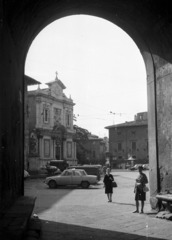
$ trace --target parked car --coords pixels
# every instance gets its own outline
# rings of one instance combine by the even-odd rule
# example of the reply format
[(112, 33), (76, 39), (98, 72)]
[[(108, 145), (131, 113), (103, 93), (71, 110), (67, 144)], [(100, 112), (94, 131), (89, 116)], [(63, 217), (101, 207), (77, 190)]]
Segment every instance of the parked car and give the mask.
[(138, 167), (143, 165), (141, 164), (136, 164), (132, 167), (130, 167), (130, 170), (138, 170)]
[(91, 185), (94, 185), (98, 183), (97, 177), (93, 175), (89, 175), (82, 169), (66, 169), (68, 170), (64, 170), (60, 175), (48, 177), (45, 180), (45, 185), (46, 183), (49, 187), (50, 188), (55, 188), (59, 186), (73, 185), (80, 186), (83, 188), (87, 188)]
[(65, 160), (58, 160), (54, 159), (56, 160), (50, 160), (48, 164), (50, 166), (54, 166), (58, 168), (58, 170), (59, 168), (61, 172), (65, 170), (69, 165), (68, 164)]
[(149, 164), (145, 164), (143, 165), (142, 165), (144, 170), (149, 170)]
[(141, 166), (143, 167), (143, 170), (149, 170), (149, 164), (137, 164), (135, 165), (129, 169), (132, 170), (138, 170), (138, 167)]
[(47, 164), (46, 169), (48, 173), (48, 175), (56, 175), (61, 174), (61, 173), (60, 169), (55, 166), (52, 166), (48, 165)]
[(102, 169), (101, 165), (88, 165), (84, 164), (86, 165), (80, 165), (72, 166), (68, 167), (68, 169), (72, 169), (73, 168), (77, 169), (81, 169), (85, 170), (87, 174), (91, 175), (95, 175), (96, 176), (98, 181), (100, 181), (102, 173), (101, 167)]

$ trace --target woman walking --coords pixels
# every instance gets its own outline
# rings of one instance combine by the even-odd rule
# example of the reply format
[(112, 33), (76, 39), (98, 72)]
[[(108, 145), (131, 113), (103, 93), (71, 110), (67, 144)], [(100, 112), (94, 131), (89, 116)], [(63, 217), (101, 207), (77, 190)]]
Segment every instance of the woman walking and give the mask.
[(136, 180), (135, 186), (134, 190), (135, 194), (136, 210), (132, 213), (138, 213), (139, 211), (139, 201), (141, 201), (141, 212), (139, 213), (144, 213), (144, 202), (146, 199), (146, 192), (143, 191), (145, 190), (143, 190), (145, 186), (148, 182), (147, 176), (141, 171), (143, 171), (143, 167), (141, 166), (140, 165), (138, 169), (139, 173), (139, 174)]
[(106, 174), (105, 174), (103, 182), (104, 182), (105, 190), (105, 194), (107, 194), (108, 200), (108, 202), (112, 202), (112, 199), (113, 189), (112, 183), (114, 180), (113, 176), (114, 175), (110, 174), (110, 168), (107, 168), (106, 170)]

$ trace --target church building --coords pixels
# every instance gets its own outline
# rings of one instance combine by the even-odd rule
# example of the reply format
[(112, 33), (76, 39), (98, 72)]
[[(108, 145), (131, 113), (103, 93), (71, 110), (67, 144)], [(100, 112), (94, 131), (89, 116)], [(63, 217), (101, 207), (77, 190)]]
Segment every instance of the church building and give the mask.
[(60, 79), (59, 80), (56, 73), (56, 77), (53, 81), (46, 83), (49, 87), (41, 90), (38, 86), (38, 90), (30, 91), (28, 93), (29, 124), (29, 170), (37, 171), (48, 162), (53, 159), (66, 160), (69, 165), (73, 165), (76, 164), (76, 144), (73, 140), (73, 136), (75, 132), (73, 128), (73, 106), (75, 105), (72, 99), (64, 94), (65, 86)]

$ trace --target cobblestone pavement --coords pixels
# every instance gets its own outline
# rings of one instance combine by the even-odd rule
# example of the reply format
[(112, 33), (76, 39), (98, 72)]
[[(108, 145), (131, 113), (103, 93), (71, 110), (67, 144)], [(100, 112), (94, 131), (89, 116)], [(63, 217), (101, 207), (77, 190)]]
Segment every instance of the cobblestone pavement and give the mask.
[(26, 183), (26, 194), (30, 195), (35, 194), (37, 195), (36, 205), (34, 211), (41, 220), (42, 228), (41, 240), (85, 240), (89, 239), (94, 240), (107, 240), (111, 239), (120, 240), (137, 240), (148, 239), (153, 240), (157, 239), (172, 240), (172, 222), (165, 220), (155, 218), (156, 214), (150, 211), (149, 198), (149, 192), (147, 195), (147, 200), (145, 203), (145, 214), (135, 213), (131, 213), (135, 210), (134, 195), (133, 190), (134, 180), (137, 176), (137, 172), (121, 172), (113, 171), (113, 174), (118, 184), (118, 188), (114, 189), (113, 199), (113, 203), (108, 203), (104, 190), (102, 182), (97, 186), (86, 190), (75, 188), (62, 188), (50, 190), (37, 180), (37, 185), (32, 181)]

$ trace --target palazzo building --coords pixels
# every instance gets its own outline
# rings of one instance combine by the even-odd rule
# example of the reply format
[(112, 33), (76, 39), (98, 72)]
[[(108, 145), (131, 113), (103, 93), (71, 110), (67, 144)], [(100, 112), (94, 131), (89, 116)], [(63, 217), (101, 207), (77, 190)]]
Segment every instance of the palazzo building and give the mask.
[(109, 155), (111, 164), (115, 167), (121, 167), (125, 168), (127, 166), (125, 165), (130, 165), (134, 163), (148, 163), (149, 158), (148, 151), (148, 131), (147, 112), (142, 112), (136, 114), (134, 121), (131, 121), (123, 123), (105, 127), (105, 128), (109, 130)]

